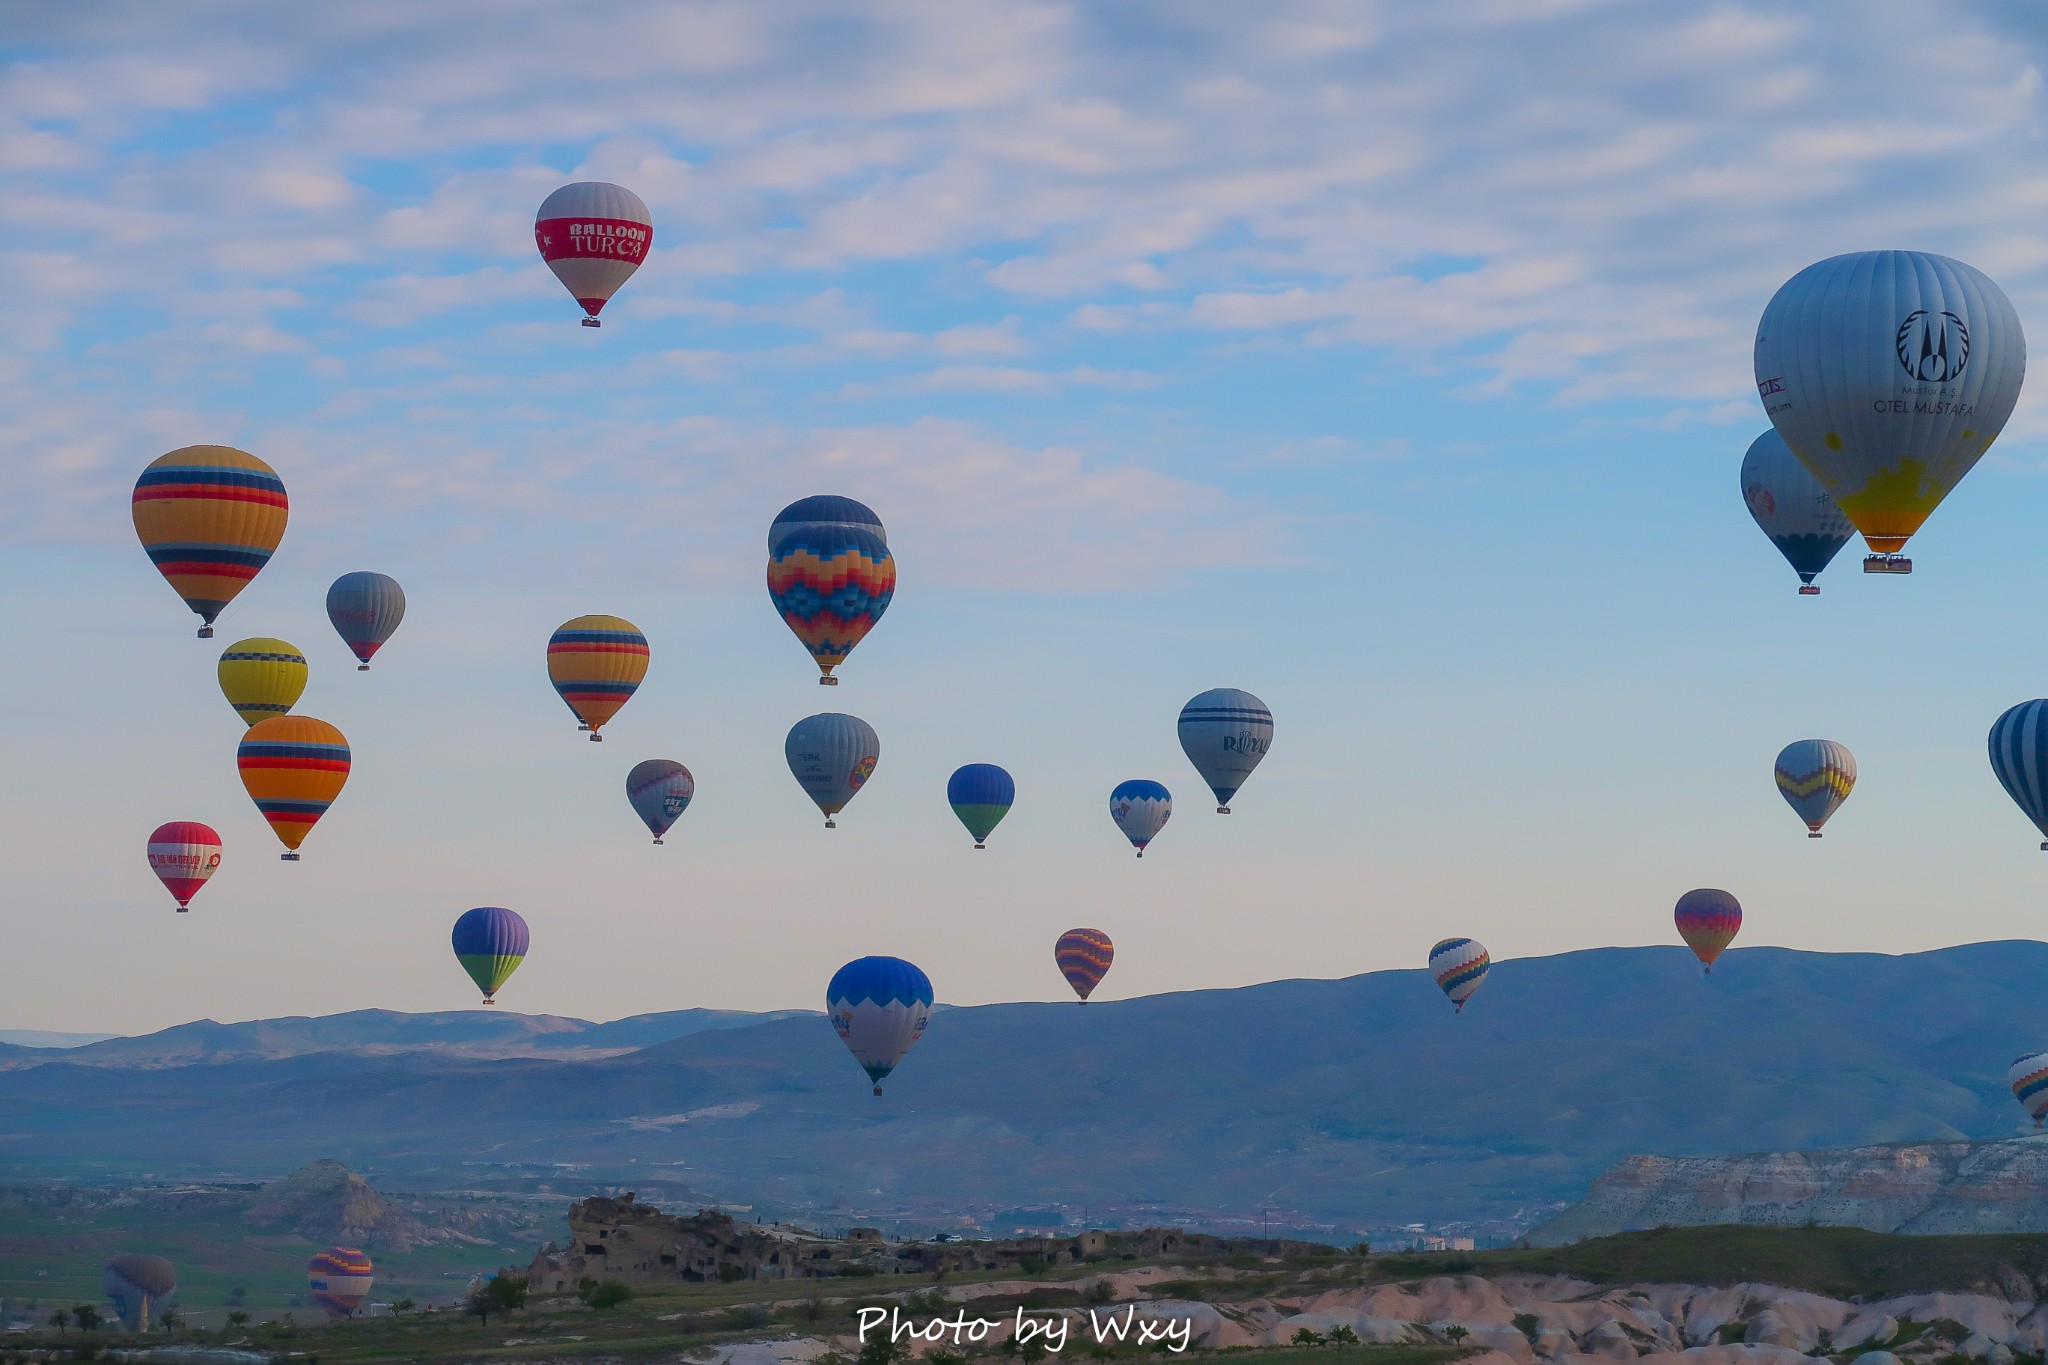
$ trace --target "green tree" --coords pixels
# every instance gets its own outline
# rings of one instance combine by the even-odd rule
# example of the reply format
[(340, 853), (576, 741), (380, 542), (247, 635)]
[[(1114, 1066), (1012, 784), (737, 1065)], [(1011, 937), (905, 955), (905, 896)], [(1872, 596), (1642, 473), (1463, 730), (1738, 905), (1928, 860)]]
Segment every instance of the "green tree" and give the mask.
[(162, 1329), (168, 1332), (175, 1332), (184, 1326), (183, 1315), (175, 1309), (166, 1309), (160, 1314), (159, 1321)]
[(1310, 1328), (1303, 1326), (1294, 1333), (1291, 1339), (1292, 1344), (1300, 1346), (1314, 1346), (1323, 1344), (1324, 1337)]
[(58, 1308), (50, 1316), (49, 1323), (58, 1329), (61, 1336), (71, 1323), (71, 1316), (68, 1309)]
[(909, 1353), (885, 1330), (871, 1335), (864, 1341), (856, 1358), (856, 1365), (899, 1365), (907, 1359)]
[(586, 1280), (579, 1288), (579, 1296), (587, 1305), (596, 1310), (603, 1311), (629, 1303), (635, 1296), (631, 1287), (618, 1280), (606, 1280), (601, 1282)]
[(245, 1328), (252, 1318), (249, 1312), (240, 1309), (236, 1309), (229, 1312), (226, 1316), (226, 1326), (231, 1329), (238, 1329)]
[(1340, 1324), (1333, 1327), (1327, 1335), (1327, 1340), (1334, 1345), (1356, 1345), (1359, 1341), (1357, 1334), (1353, 1328), (1347, 1324)]
[(525, 1278), (499, 1274), (480, 1283), (470, 1290), (464, 1301), (464, 1313), (479, 1317), (481, 1325), (487, 1325), (491, 1315), (504, 1316), (525, 1304), (528, 1282)]
[(88, 1332), (96, 1330), (102, 1322), (99, 1310), (94, 1304), (82, 1304), (72, 1307), (72, 1318), (81, 1330)]
[(1468, 1329), (1461, 1324), (1454, 1323), (1445, 1329), (1443, 1335), (1454, 1345), (1460, 1344), (1469, 1334)]
[(393, 1304), (393, 1312), (401, 1315), (413, 1313), (417, 1307), (414, 1300), (408, 1296), (400, 1299)]

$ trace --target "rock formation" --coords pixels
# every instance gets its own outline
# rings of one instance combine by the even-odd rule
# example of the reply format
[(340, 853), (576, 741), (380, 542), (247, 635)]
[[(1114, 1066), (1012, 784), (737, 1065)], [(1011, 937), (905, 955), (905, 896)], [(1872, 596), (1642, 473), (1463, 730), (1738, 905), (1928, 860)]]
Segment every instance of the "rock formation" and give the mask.
[(340, 1244), (376, 1251), (402, 1252), (418, 1244), (441, 1240), (416, 1220), (393, 1211), (369, 1183), (336, 1160), (322, 1159), (261, 1187), (243, 1214), (244, 1221), (260, 1226), (285, 1226), (319, 1244)]

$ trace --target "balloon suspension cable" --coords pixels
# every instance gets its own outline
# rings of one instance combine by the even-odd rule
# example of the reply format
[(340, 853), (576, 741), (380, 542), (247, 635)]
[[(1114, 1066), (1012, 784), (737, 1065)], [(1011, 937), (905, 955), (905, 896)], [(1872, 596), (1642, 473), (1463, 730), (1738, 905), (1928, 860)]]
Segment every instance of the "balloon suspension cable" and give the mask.
[(581, 326), (589, 328), (597, 328), (601, 327), (601, 321), (593, 317), (587, 317), (581, 320)]
[(214, 638), (214, 629), (210, 623), (199, 628), (197, 632), (197, 638), (204, 639), (209, 639)]

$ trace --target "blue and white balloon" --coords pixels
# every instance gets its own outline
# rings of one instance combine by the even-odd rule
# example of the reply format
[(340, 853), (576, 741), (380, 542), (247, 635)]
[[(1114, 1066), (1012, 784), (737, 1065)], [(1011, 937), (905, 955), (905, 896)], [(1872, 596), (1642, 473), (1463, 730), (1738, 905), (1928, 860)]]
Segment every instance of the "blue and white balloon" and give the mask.
[(1773, 429), (1760, 435), (1747, 450), (1741, 465), (1740, 482), (1744, 501), (1755, 522), (1799, 575), (1801, 595), (1817, 595), (1821, 590), (1812, 582), (1856, 532), (1833, 498)]
[(1995, 722), (1989, 734), (1989, 756), (1995, 775), (2014, 801), (2045, 837), (2041, 848), (2048, 852), (2048, 699), (2034, 699), (2012, 707)]
[(1137, 856), (1142, 858), (1146, 847), (1164, 826), (1171, 814), (1171, 797), (1167, 789), (1158, 782), (1139, 779), (1120, 783), (1113, 789), (1110, 799), (1110, 812), (1117, 825), (1137, 850)]
[(1215, 688), (1195, 696), (1183, 707), (1178, 720), (1178, 736), (1184, 752), (1216, 797), (1218, 814), (1230, 814), (1229, 802), (1269, 750), (1274, 730), (1271, 712), (1259, 698), (1240, 689)]
[(863, 719), (841, 713), (823, 713), (805, 718), (793, 726), (786, 739), (785, 754), (791, 773), (826, 817), (826, 828), (837, 828), (833, 817), (860, 791), (872, 775), (878, 762), (879, 744), (877, 733)]
[(885, 956), (867, 956), (848, 963), (833, 975), (827, 990), (827, 1012), (834, 1029), (873, 1082), (875, 1096), (883, 1093), (881, 1082), (891, 1073), (926, 1029), (934, 1004), (934, 990), (925, 972), (906, 960)]

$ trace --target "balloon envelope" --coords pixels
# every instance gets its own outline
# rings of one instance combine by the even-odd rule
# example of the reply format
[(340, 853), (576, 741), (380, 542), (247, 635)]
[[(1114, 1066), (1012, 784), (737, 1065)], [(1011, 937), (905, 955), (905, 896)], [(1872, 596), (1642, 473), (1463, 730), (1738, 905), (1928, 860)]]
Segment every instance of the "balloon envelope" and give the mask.
[(2014, 1096), (2039, 1127), (2048, 1116), (2048, 1053), (2035, 1053), (2020, 1057), (2011, 1064), (2008, 1074), (2008, 1080)]
[(1855, 530), (1827, 490), (1793, 454), (1775, 428), (1760, 435), (1750, 446), (1741, 464), (1740, 483), (1745, 504), (1758, 525), (1807, 586), (1824, 569), (1853, 534)]
[(925, 1031), (935, 999), (929, 978), (913, 964), (895, 957), (869, 956), (847, 963), (832, 977), (827, 990), (827, 1012), (835, 1030), (874, 1083), (874, 1094), (882, 1094), (881, 1083)]
[(1055, 960), (1059, 970), (1084, 1004), (1112, 966), (1114, 945), (1105, 933), (1097, 929), (1077, 928), (1068, 931), (1060, 936), (1055, 945)]
[(403, 620), (406, 604), (404, 592), (395, 579), (380, 573), (361, 571), (341, 575), (329, 588), (325, 603), (331, 624), (359, 661), (360, 669), (366, 670), (374, 654), (391, 637)]
[(630, 804), (646, 825), (658, 845), (694, 797), (694, 780), (688, 769), (680, 763), (665, 759), (649, 759), (636, 764), (626, 778), (626, 790)]
[(1994, 724), (1989, 735), (1989, 758), (1995, 774), (2013, 800), (2044, 835), (2043, 849), (2048, 851), (2048, 723), (2048, 699), (2036, 699), (2011, 707)]
[(1702, 888), (1686, 892), (1677, 903), (1673, 917), (1680, 935), (1709, 972), (1714, 962), (1736, 935), (1742, 923), (1742, 908), (1733, 896), (1723, 890)]
[(308, 679), (308, 663), (296, 646), (273, 637), (254, 637), (234, 642), (222, 653), (217, 668), (217, 678), (224, 697), (247, 725), (290, 712), (303, 693)]
[(536, 245), (544, 260), (586, 313), (585, 325), (595, 326), (602, 308), (644, 261), (652, 239), (652, 220), (644, 202), (634, 192), (609, 182), (577, 182), (563, 186), (549, 195), (538, 210), (535, 225)]
[(294, 852), (343, 789), (351, 767), (351, 753), (343, 733), (326, 722), (303, 716), (281, 716), (262, 721), (247, 730), (238, 748), (237, 763), (246, 790), (285, 847)]
[(501, 907), (479, 907), (464, 912), (455, 923), (451, 937), (453, 949), (459, 963), (484, 994), (484, 1003), (493, 1003), (494, 994), (522, 962), (529, 949), (530, 937), (527, 923), (515, 911)]
[(548, 674), (559, 695), (596, 740), (600, 729), (632, 696), (646, 674), (651, 653), (645, 636), (631, 623), (619, 617), (601, 614), (580, 616), (562, 624), (552, 635), (548, 647)]
[(310, 1259), (307, 1270), (308, 1286), (313, 1301), (335, 1317), (351, 1317), (369, 1296), (374, 1282), (374, 1268), (371, 1258), (356, 1248), (331, 1247)]
[(1438, 986), (1452, 1002), (1459, 1013), (1462, 1006), (1481, 985), (1490, 967), (1490, 957), (1484, 946), (1469, 938), (1451, 938), (1440, 941), (1430, 950), (1428, 967)]
[(1130, 780), (1118, 784), (1110, 795), (1110, 812), (1113, 819), (1142, 857), (1146, 847), (1164, 826), (1171, 814), (1171, 795), (1162, 784), (1148, 780)]
[(211, 637), (214, 619), (263, 567), (279, 545), (289, 516), (285, 487), (273, 469), (256, 456), (225, 445), (195, 445), (171, 451), (148, 466), (135, 484), (131, 509), (135, 529), (146, 553), (174, 590), (203, 621), (200, 637)]
[(1847, 747), (1833, 741), (1808, 739), (1786, 745), (1774, 763), (1774, 779), (1781, 794), (1806, 825), (1811, 835), (1818, 838), (1821, 828), (1852, 792), (1857, 776), (1856, 762)]
[(1219, 813), (1229, 813), (1229, 802), (1268, 751), (1273, 735), (1273, 718), (1264, 703), (1251, 693), (1231, 688), (1216, 688), (1197, 695), (1184, 706), (1177, 723), (1181, 747), (1216, 797)]
[(1870, 251), (1831, 257), (1801, 271), (1779, 289), (1762, 314), (1754, 349), (1754, 378), (1774, 427), (1877, 553), (1897, 552), (1998, 436), (2017, 402), (2025, 370), (2025, 343), (2018, 315), (2002, 291), (1983, 273), (1954, 259), (1917, 251)]
[(186, 910), (190, 901), (218, 869), (222, 851), (220, 836), (208, 825), (191, 821), (173, 821), (159, 826), (148, 836), (146, 854), (151, 869), (175, 898), (180, 911)]
[(962, 766), (950, 776), (947, 786), (947, 799), (954, 813), (974, 839), (976, 848), (984, 848), (986, 838), (1011, 809), (1015, 796), (1014, 780), (1007, 771), (997, 765), (976, 763)]
[(812, 527), (786, 531), (771, 550), (766, 579), (771, 601), (787, 626), (809, 650), (825, 681), (831, 681), (831, 673), (878, 623), (892, 599), (896, 581), (896, 564), (885, 544), (871, 532), (851, 527)]
[(150, 1329), (153, 1313), (174, 1294), (177, 1286), (176, 1272), (173, 1264), (161, 1256), (128, 1254), (114, 1258), (104, 1272), (103, 1284), (107, 1294), (116, 1304), (123, 1324), (131, 1331), (146, 1331)]
[(879, 517), (866, 505), (851, 498), (835, 495), (817, 495), (798, 500), (783, 509), (771, 523), (766, 544), (771, 552), (786, 533), (797, 530), (826, 530), (855, 529), (868, 532), (885, 545), (887, 541), (886, 531)]
[(839, 713), (823, 713), (800, 720), (786, 736), (785, 752), (789, 770), (827, 819), (827, 827), (833, 827), (832, 818), (865, 786), (878, 764), (879, 740), (873, 728), (860, 718)]

